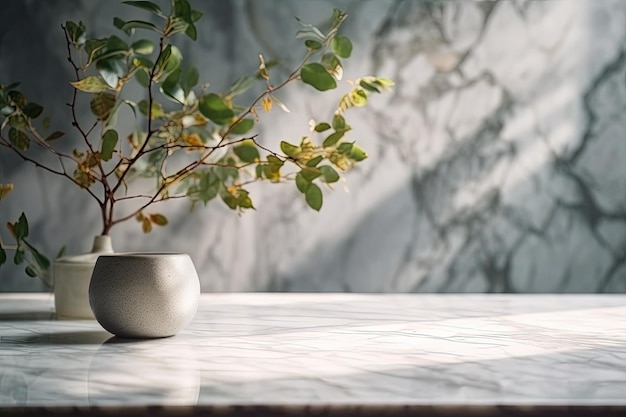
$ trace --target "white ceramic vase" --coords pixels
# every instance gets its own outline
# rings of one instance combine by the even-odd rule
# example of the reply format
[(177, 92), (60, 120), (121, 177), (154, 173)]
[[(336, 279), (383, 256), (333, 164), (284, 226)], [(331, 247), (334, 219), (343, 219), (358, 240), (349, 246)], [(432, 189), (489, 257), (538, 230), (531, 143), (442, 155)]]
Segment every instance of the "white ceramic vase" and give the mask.
[(173, 336), (185, 327), (196, 314), (200, 293), (199, 279), (191, 258), (187, 254), (165, 253), (128, 253), (99, 256), (94, 269), (89, 290), (89, 300), (96, 319), (106, 330), (120, 337), (135, 338), (156, 338)]
[(98, 257), (103, 254), (112, 254), (113, 250), (110, 236), (95, 236), (91, 252), (83, 255), (62, 257), (54, 261), (53, 280), (55, 300), (55, 308), (57, 317), (61, 319), (95, 319), (90, 307), (88, 293), (91, 276)]

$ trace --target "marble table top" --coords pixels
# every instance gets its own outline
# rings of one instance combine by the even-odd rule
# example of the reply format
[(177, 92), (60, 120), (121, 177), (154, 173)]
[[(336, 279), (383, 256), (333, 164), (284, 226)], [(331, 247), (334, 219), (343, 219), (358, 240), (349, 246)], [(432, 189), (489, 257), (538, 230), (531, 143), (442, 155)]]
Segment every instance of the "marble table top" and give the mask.
[(93, 320), (55, 321), (51, 294), (0, 294), (0, 415), (42, 415), (50, 411), (62, 416), (79, 413), (141, 415), (367, 415), (471, 416), (538, 415), (626, 415), (626, 295), (398, 295), (258, 293), (254, 294), (203, 294), (197, 318), (183, 331), (173, 338), (138, 341), (113, 338)]

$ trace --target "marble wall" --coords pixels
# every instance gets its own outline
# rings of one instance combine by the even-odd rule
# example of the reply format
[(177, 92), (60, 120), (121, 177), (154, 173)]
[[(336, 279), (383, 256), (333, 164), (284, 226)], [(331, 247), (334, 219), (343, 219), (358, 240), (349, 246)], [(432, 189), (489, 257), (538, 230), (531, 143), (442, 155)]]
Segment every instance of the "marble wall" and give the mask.
[[(334, 191), (325, 192), (325, 206), (321, 213), (311, 212), (290, 185), (254, 188), (257, 211), (239, 217), (217, 202), (190, 214), (184, 202), (166, 207), (172, 224), (145, 237), (134, 222), (112, 232), (117, 250), (185, 251), (191, 254), (200, 273), (203, 291), (507, 292), (621, 292), (626, 290), (626, 174), (620, 161), (626, 156), (626, 50), (626, 3), (617, 0), (503, 1), (409, 1), (395, 0), (253, 1), (236, 0), (195, 2), (206, 14), (193, 60), (208, 71), (205, 78), (218, 87), (254, 67), (259, 52), (293, 62), (301, 50), (289, 34), (297, 30), (292, 15), (320, 24), (336, 5), (350, 14), (344, 30), (355, 42), (355, 53), (346, 68), (346, 78), (369, 72), (396, 80), (395, 93), (376, 99), (367, 111), (352, 115), (355, 136), (371, 156)], [(60, 23), (67, 18), (82, 19), (95, 30), (104, 30), (121, 8), (103, 0), (86, 2), (9, 0), (0, 15), (0, 80), (22, 79), (29, 94), (48, 103), (61, 103), (59, 96), (67, 97), (70, 74), (65, 61)], [(0, 179), (14, 181), (20, 190), (0, 205), (0, 221), (15, 219), (26, 206), (34, 240), (51, 254), (64, 244), (74, 253), (89, 249), (91, 237), (98, 232), (97, 212), (79, 191), (0, 154)], [(293, 89), (282, 97), (292, 111), (289, 115), (272, 112), (258, 132), (265, 144), (303, 135), (309, 117), (328, 117), (318, 110), (335, 101), (337, 96), (311, 97), (308, 89)], [(41, 285), (13, 268), (0, 269), (0, 290), (41, 290)], [(66, 109), (60, 104), (49, 109), (54, 119), (62, 116)]]

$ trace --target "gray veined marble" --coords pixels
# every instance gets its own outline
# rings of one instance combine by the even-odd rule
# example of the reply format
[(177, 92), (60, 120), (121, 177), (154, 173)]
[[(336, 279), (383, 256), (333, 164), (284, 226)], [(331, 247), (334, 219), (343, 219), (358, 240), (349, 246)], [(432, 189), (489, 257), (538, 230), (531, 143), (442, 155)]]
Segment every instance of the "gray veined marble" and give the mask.
[[(185, 204), (170, 206), (166, 213), (173, 224), (145, 239), (136, 224), (128, 224), (113, 233), (119, 251), (151, 250), (189, 252), (198, 268), (204, 291), (524, 292), (623, 292), (626, 288), (626, 178), (622, 162), (625, 156), (626, 64), (626, 2), (616, 0), (504, 1), (330, 0), (316, 1), (234, 1), (196, 3), (206, 13), (194, 59), (208, 71), (206, 79), (218, 88), (228, 83), (229, 75), (248, 73), (258, 52), (270, 57), (286, 53), (287, 62), (297, 58), (298, 44), (288, 35), (296, 31), (293, 14), (318, 24), (337, 5), (350, 13), (345, 29), (355, 42), (354, 56), (346, 68), (346, 78), (368, 71), (397, 80), (394, 94), (373, 100), (371, 109), (353, 119), (354, 135), (369, 152), (370, 158), (333, 192), (325, 193), (325, 209), (319, 214), (307, 211), (301, 197), (290, 187), (261, 187), (253, 191), (258, 211), (240, 218), (217, 204), (189, 215)], [(121, 9), (104, 0), (75, 3), (65, 0), (40, 2), (5, 0), (0, 20), (0, 79), (23, 79), (29, 93), (47, 102), (66, 92), (70, 69), (65, 66), (59, 25), (65, 17), (81, 19), (100, 32)], [(24, 206), (28, 206), (33, 238), (52, 254), (65, 243), (72, 252), (86, 251), (93, 234), (98, 233), (96, 210), (76, 191), (25, 166), (0, 160), (0, 180), (13, 180), (21, 191), (2, 203), (2, 222), (18, 216)], [(267, 144), (304, 135), (308, 117), (326, 117), (317, 110), (337, 99), (332, 94), (313, 100), (303, 88), (282, 97), (292, 111), (289, 116), (272, 114), (258, 133)], [(24, 279), (17, 270), (2, 268), (1, 290), (38, 289), (36, 281)], [(52, 107), (52, 116), (60, 116), (63, 107)]]
[(150, 405), (177, 413), (173, 406), (237, 415), (237, 407), (257, 407), (263, 414), (278, 415), (325, 409), (328, 415), (342, 415), (357, 407), (365, 416), (390, 406), (392, 416), (428, 408), (430, 415), (502, 416), (507, 415), (562, 415), (567, 410), (596, 415), (626, 415), (626, 298), (622, 296), (440, 295), (258, 294), (204, 294), (198, 314), (190, 326), (173, 338), (144, 341), (113, 338), (93, 321), (51, 321), (52, 301), (48, 295), (0, 295), (0, 414), (72, 411), (126, 412)]

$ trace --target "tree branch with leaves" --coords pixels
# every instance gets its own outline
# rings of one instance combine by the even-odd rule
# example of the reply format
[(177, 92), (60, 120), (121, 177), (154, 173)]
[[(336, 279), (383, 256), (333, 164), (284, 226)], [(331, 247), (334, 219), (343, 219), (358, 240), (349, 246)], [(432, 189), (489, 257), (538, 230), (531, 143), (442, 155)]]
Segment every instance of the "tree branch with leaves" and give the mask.
[[(258, 56), (259, 66), (254, 74), (237, 79), (226, 92), (211, 91), (207, 84), (200, 84), (200, 70), (186, 62), (174, 41), (181, 35), (196, 41), (202, 13), (192, 8), (188, 0), (173, 0), (167, 14), (155, 3), (148, 1), (123, 1), (128, 6), (141, 9), (152, 16), (151, 20), (114, 19), (115, 34), (104, 37), (89, 37), (84, 23), (68, 21), (63, 25), (68, 60), (75, 73), (72, 96), (68, 104), (73, 134), (56, 131), (45, 135), (51, 121), (41, 117), (44, 107), (27, 99), (19, 89), (19, 83), (0, 84), (0, 149), (51, 174), (63, 177), (87, 192), (100, 208), (103, 235), (109, 234), (112, 227), (134, 218), (146, 233), (169, 222), (152, 206), (173, 199), (188, 198), (193, 206), (219, 198), (230, 208), (242, 212), (255, 207), (246, 186), (255, 182), (293, 182), (311, 208), (318, 211), (324, 203), (320, 185), (330, 185), (340, 179), (340, 174), (366, 158), (366, 153), (353, 141), (348, 139), (351, 128), (344, 115), (348, 109), (365, 106), (371, 93), (380, 93), (392, 87), (393, 82), (384, 78), (365, 76), (352, 81), (350, 91), (342, 96), (332, 111), (332, 120), (312, 122), (309, 133), (298, 140), (282, 140), (278, 150), (265, 147), (253, 131), (263, 114), (271, 111), (274, 105), (289, 111), (276, 94), (294, 83), (304, 83), (319, 93), (335, 89), (343, 76), (343, 61), (353, 53), (350, 38), (338, 33), (347, 15), (338, 9), (334, 9), (326, 32), (296, 19), (300, 29), (295, 36), (303, 41), (303, 56), (286, 78), (277, 79), (262, 54)], [(117, 123), (122, 111), (131, 114), (135, 121), (134, 127), (126, 130)], [(144, 97), (137, 101), (132, 99), (127, 88), (133, 84), (142, 88)], [(65, 151), (67, 137), (77, 137), (81, 143), (70, 152)], [(82, 100), (88, 100), (91, 114), (86, 117), (78, 111)], [(256, 87), (258, 93), (246, 104), (241, 102), (244, 93)], [(33, 151), (35, 147), (44, 149), (55, 158), (46, 158)], [(122, 202), (126, 210), (117, 210)]]

